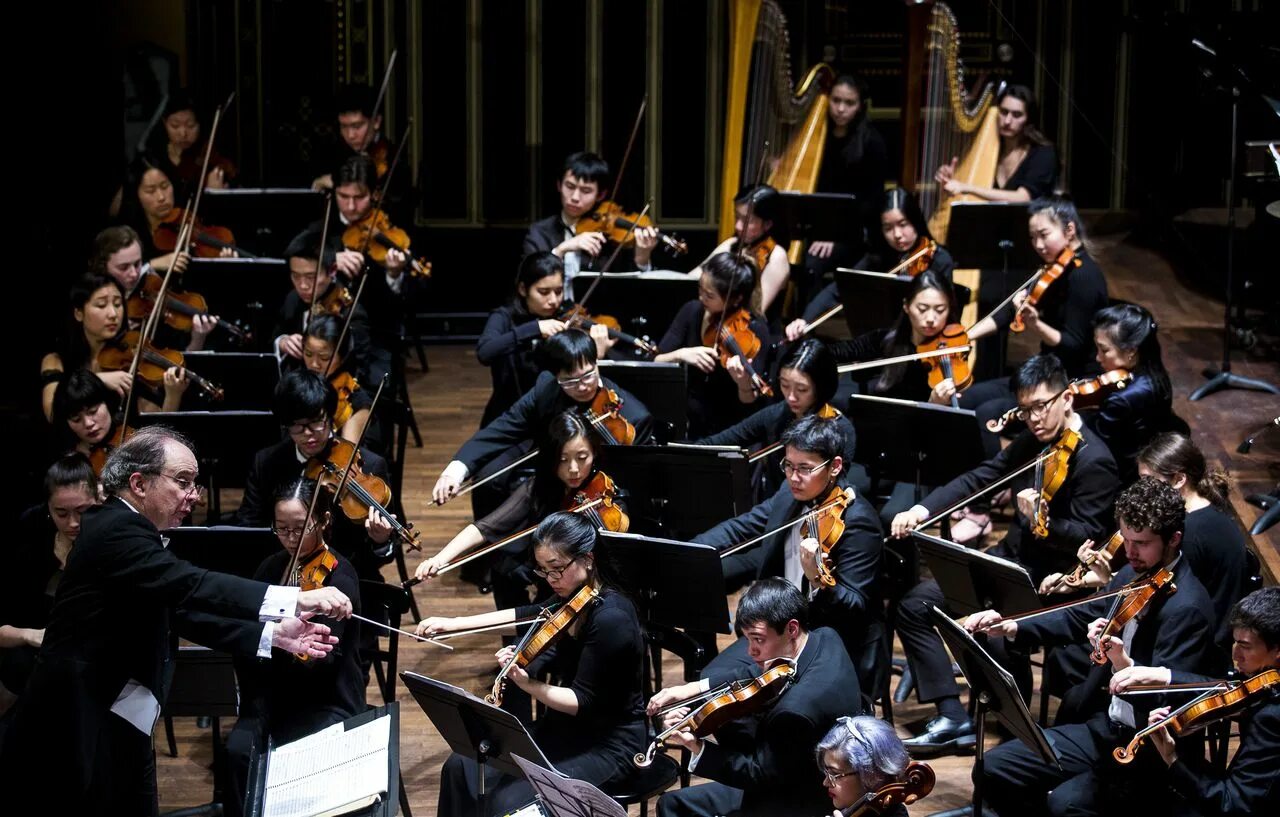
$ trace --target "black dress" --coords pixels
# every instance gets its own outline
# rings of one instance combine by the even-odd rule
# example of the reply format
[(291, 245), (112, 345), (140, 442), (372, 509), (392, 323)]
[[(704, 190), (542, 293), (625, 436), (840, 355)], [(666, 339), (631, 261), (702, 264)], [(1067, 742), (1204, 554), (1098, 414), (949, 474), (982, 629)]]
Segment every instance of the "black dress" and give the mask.
[(1033, 199), (1053, 194), (1057, 184), (1059, 166), (1056, 151), (1051, 145), (1032, 145), (1027, 154), (1003, 186), (999, 185), (993, 174), (992, 184), (995, 189), (1010, 191), (1025, 188)]
[(1247, 566), (1246, 540), (1238, 523), (1217, 506), (1209, 505), (1187, 514), (1180, 548), (1197, 577), (1205, 587), (1212, 600), (1216, 625), (1215, 642), (1229, 654), (1232, 641), (1232, 633), (1229, 620), (1231, 607), (1242, 597)]
[[(645, 749), (647, 733), (641, 689), (642, 634), (635, 608), (627, 596), (606, 588), (597, 603), (582, 614), (586, 617), (579, 633), (568, 632), (529, 667), (535, 673), (547, 671), (559, 686), (574, 690), (578, 701), (578, 713), (572, 716), (548, 708), (531, 730), (532, 737), (557, 770), (573, 778), (587, 781), (607, 792), (635, 773), (632, 757)], [(478, 768), (473, 760), (454, 754), (444, 763), (437, 814), (471, 817), (476, 813)], [(490, 767), (485, 778), (489, 814), (503, 815), (535, 799), (528, 782), (498, 772)], [(533, 604), (516, 610), (517, 619), (534, 614), (542, 608)]]
[(539, 320), (522, 306), (504, 305), (491, 312), (476, 347), (476, 354), (480, 363), (490, 368), (492, 383), (492, 392), (479, 425), (484, 427), (508, 409), (526, 392), (531, 389), (540, 371), (536, 352), (541, 340)]

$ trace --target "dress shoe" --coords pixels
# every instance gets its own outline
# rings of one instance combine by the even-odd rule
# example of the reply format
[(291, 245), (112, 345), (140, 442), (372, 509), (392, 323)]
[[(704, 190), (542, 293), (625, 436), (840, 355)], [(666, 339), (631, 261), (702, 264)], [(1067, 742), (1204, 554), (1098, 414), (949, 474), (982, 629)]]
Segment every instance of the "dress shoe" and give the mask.
[(921, 735), (903, 741), (911, 757), (930, 757), (953, 752), (972, 751), (976, 745), (976, 736), (972, 722), (968, 719), (961, 721), (951, 719), (944, 716), (939, 716), (929, 721)]

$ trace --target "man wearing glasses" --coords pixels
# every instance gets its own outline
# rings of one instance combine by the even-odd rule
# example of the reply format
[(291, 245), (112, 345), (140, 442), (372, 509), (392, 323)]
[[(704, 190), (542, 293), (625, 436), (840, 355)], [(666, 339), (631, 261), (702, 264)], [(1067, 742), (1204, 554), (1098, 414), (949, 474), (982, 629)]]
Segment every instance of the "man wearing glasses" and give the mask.
[[(824, 556), (816, 533), (801, 523), (787, 526), (825, 504), (834, 489), (847, 487), (844, 475), (844, 437), (836, 420), (807, 415), (793, 422), (783, 433), (784, 455), (780, 464), (787, 482), (772, 498), (694, 538), (692, 542), (712, 545), (723, 551), (759, 537), (758, 543), (722, 559), (727, 592), (733, 593), (752, 579), (779, 576), (805, 594), (815, 626), (829, 626), (838, 633), (855, 666), (862, 690), (878, 690), (879, 673), (887, 666), (888, 655), (883, 654), (883, 619), (879, 580), (883, 535), (878, 516), (869, 502), (859, 494), (843, 509), (844, 532)], [(741, 639), (713, 661), (711, 666), (746, 662), (745, 640)], [(826, 586), (819, 579), (818, 567), (820, 559), (835, 577), (835, 586)]]
[[(569, 409), (584, 413), (603, 387), (616, 392), (622, 404), (620, 413), (636, 430), (634, 445), (648, 444), (651, 440), (653, 421), (648, 409), (635, 397), (598, 373), (596, 344), (587, 333), (573, 329), (556, 334), (542, 345), (548, 370), (540, 374), (534, 386), (503, 414), (473, 435), (459, 450), (437, 480), (431, 496), (436, 504), (443, 504), (455, 496), (466, 478), (473, 475), (479, 478), (495, 473), (514, 462), (531, 448), (546, 444), (545, 433), (553, 418)], [(491, 490), (473, 501), (476, 517), (487, 515), (510, 491), (510, 480), (500, 480), (505, 489)]]
[[(1041, 505), (1040, 468), (1028, 469), (1008, 482), (1016, 501), (1016, 512), (1005, 539), (987, 552), (1024, 564), (1037, 584), (1050, 572), (1069, 572), (1076, 562), (1076, 551), (1086, 540), (1107, 541), (1112, 531), (1112, 506), (1120, 487), (1116, 462), (1105, 443), (1083, 424), (1079, 415), (1074, 412), (1066, 372), (1054, 354), (1041, 354), (1027, 360), (1011, 379), (1011, 388), (1019, 405), (1018, 417), (1028, 425), (1002, 452), (929, 494), (920, 503), (894, 517), (891, 535), (903, 538), (927, 519), (1035, 460), (1070, 428), (1082, 437), (1068, 461), (1066, 478), (1045, 507)], [(960, 700), (949, 657), (925, 613), (929, 605), (946, 606), (936, 581), (921, 582), (902, 597), (897, 627), (922, 702), (934, 702), (939, 714), (928, 724), (924, 733), (905, 742), (914, 756), (928, 756), (975, 746), (974, 728)], [(1040, 539), (1031, 532), (1037, 511), (1047, 515), (1048, 535)], [(1026, 682), (1029, 687), (1029, 667), (1023, 667)]]
[(302, 591), (199, 569), (168, 552), (160, 531), (181, 524), (198, 496), (196, 457), (187, 441), (168, 428), (153, 426), (139, 430), (110, 455), (101, 474), (107, 501), (84, 514), (82, 531), (61, 578), (36, 669), (16, 708), (0, 754), (7, 789), (37, 793), (42, 805), (55, 814), (156, 814), (158, 810), (152, 731), (166, 694), (170, 671), (170, 618), (177, 607), (263, 623), (255, 645), (258, 656), (270, 656), (273, 647), (322, 659), (336, 642), (328, 627), (302, 619), (316, 614), (344, 620), (353, 612), (349, 598), (333, 587)]

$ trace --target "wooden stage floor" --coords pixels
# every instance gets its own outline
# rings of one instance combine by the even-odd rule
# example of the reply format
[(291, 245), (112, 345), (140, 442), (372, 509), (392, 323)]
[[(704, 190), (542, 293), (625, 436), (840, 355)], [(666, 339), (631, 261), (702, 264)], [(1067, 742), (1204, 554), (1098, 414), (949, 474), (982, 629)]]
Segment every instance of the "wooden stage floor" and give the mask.
[[(1274, 488), (1280, 477), (1280, 432), (1263, 435), (1247, 457), (1234, 452), (1241, 439), (1280, 413), (1280, 398), (1252, 392), (1227, 391), (1190, 404), (1185, 397), (1202, 382), (1200, 370), (1219, 359), (1222, 306), (1178, 282), (1166, 261), (1150, 251), (1125, 243), (1117, 236), (1097, 239), (1097, 256), (1109, 274), (1113, 296), (1147, 305), (1156, 315), (1177, 395), (1175, 410), (1189, 422), (1210, 459), (1229, 468), (1238, 481), (1231, 502), (1247, 528), (1261, 512), (1243, 501), (1244, 495)], [(469, 502), (459, 500), (440, 509), (429, 508), (429, 492), (439, 471), (474, 428), (488, 396), (488, 371), (478, 364), (470, 347), (431, 347), (431, 372), (424, 375), (411, 363), (408, 383), (425, 447), (408, 451), (404, 497), (406, 512), (422, 531), (426, 552), (434, 552), (469, 520)], [(169, 758), (162, 738), (157, 745), (161, 811), (208, 802), (212, 787), (210, 736), (208, 730), (196, 730), (193, 719), (177, 719), (178, 757)], [(400, 750), (403, 776), (414, 814), (429, 815), (435, 812), (440, 767), (448, 754), (444, 744), (420, 710), (400, 689), (402, 702)], [(400, 650), (400, 666), (482, 693), (495, 672), (496, 637), (480, 636), (453, 642), (457, 651), (449, 653), (405, 639)], [(415, 589), (423, 615), (461, 615), (492, 610), (492, 601), (452, 575), (437, 583)], [(915, 816), (965, 804), (970, 796), (971, 755), (930, 760), (939, 778), (933, 795), (910, 809)], [(899, 733), (906, 737), (932, 715), (932, 708), (919, 706), (914, 699), (894, 710)], [(1280, 527), (1253, 540), (1273, 579), (1280, 571)], [(1234, 371), (1280, 383), (1280, 368), (1273, 362), (1246, 361), (1236, 352)], [(998, 730), (989, 730), (988, 746), (1001, 740)], [(381, 703), (376, 687), (370, 685), (369, 702)], [(674, 661), (667, 664), (671, 683), (676, 683)], [(384, 571), (388, 579), (394, 579), (394, 566)], [(418, 556), (409, 554), (411, 571)]]

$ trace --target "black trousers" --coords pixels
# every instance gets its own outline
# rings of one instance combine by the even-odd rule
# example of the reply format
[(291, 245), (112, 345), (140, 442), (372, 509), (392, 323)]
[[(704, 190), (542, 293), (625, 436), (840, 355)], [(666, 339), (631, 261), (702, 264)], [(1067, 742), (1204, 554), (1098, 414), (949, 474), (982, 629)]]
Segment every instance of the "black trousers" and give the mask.
[(744, 794), (742, 790), (716, 782), (708, 782), (703, 784), (669, 791), (665, 793), (658, 799), (657, 812), (659, 817), (715, 817), (719, 815), (732, 815), (740, 809)]

